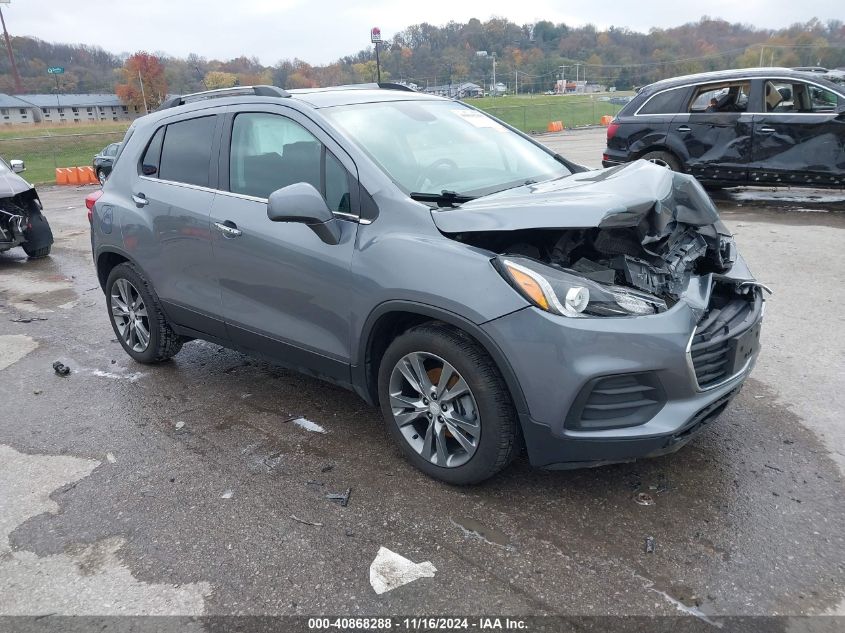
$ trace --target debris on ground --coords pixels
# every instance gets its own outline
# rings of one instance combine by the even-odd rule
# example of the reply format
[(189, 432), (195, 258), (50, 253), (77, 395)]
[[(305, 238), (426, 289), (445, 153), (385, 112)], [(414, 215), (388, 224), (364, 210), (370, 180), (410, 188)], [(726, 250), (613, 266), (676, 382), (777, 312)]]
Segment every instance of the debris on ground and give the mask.
[(263, 461), (264, 465), (270, 470), (274, 469), (280, 465), (282, 461), (282, 452), (277, 452), (267, 456)]
[(380, 548), (370, 567), (370, 582), (376, 594), (382, 594), (421, 578), (434, 577), (436, 569), (432, 563), (428, 561), (416, 563), (384, 547)]
[(635, 502), (640, 505), (647, 506), (654, 505), (654, 500), (652, 496), (648, 493), (640, 492), (634, 498)]
[(185, 425), (184, 421), (177, 421), (174, 426), (176, 430), (181, 430)]
[(314, 522), (298, 518), (295, 515), (291, 514), (290, 517), (293, 520), (299, 523), (306, 525), (318, 527), (322, 527), (323, 523), (318, 522)]
[(334, 464), (327, 464), (321, 468), (321, 473), (325, 473), (330, 471), (334, 469)]
[(768, 464), (764, 464), (765, 467), (776, 471), (781, 473), (784, 472), (783, 470), (779, 468)]
[(317, 486), (323, 486), (324, 484), (323, 482), (315, 480), (308, 480), (307, 482), (306, 480), (306, 485)]
[(66, 376), (71, 373), (71, 369), (59, 361), (55, 361), (52, 366), (56, 374), (62, 376)]
[(221, 495), (221, 499), (230, 499), (233, 497), (234, 493), (232, 490), (227, 490)]
[(39, 395), (44, 392), (40, 389), (37, 389), (33, 391), (34, 396), (35, 395)]
[(30, 323), (34, 321), (44, 321), (49, 320), (45, 317), (29, 316), (23, 317), (25, 316), (19, 316), (10, 320), (11, 322), (20, 323)]
[(644, 546), (645, 553), (654, 553), (655, 549), (655, 540), (653, 536), (647, 536), (645, 540), (645, 548)]
[(326, 494), (325, 497), (328, 500), (339, 502), (342, 507), (347, 507), (351, 492), (351, 488), (347, 488), (344, 493), (334, 493)]
[(294, 424), (308, 431), (325, 434), (326, 430), (318, 424), (303, 417), (298, 417), (293, 420)]
[(107, 461), (112, 464), (116, 463), (116, 458), (114, 454), (110, 452), (109, 451), (106, 455), (106, 457)]
[(349, 537), (353, 537), (355, 536), (355, 532), (350, 528), (345, 528), (345, 536)]

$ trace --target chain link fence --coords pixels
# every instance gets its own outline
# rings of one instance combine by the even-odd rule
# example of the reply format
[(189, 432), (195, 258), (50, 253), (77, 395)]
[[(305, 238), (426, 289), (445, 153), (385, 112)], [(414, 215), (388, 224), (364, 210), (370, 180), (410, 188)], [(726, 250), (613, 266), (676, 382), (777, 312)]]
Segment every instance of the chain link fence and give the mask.
[(600, 124), (602, 116), (614, 116), (622, 109), (623, 105), (597, 99), (577, 99), (569, 97), (563, 97), (551, 102), (534, 104), (499, 106), (485, 106), (483, 110), (524, 132), (531, 133), (545, 132), (549, 123), (553, 121), (562, 121), (564, 128), (570, 128)]
[[(122, 141), (126, 130), (73, 132), (72, 129), (54, 131), (30, 136), (14, 130), (4, 131), (0, 135), (0, 156), (8, 162), (13, 159), (22, 159), (26, 165), (26, 171), (21, 175), (27, 180), (35, 184), (55, 183), (55, 168), (60, 167), (91, 166), (95, 155), (111, 143)], [(32, 132), (43, 132), (35, 128)]]

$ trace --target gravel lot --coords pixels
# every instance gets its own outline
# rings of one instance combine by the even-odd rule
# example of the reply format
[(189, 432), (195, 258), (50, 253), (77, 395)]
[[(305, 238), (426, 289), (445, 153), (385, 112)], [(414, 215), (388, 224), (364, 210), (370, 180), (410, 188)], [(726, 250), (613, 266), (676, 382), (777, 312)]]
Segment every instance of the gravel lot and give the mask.
[[(408, 466), (387, 440), (379, 413), (352, 394), (211, 344), (193, 341), (173, 362), (157, 367), (135, 365), (115, 342), (91, 260), (83, 188), (45, 188), (40, 192), (57, 239), (52, 258), (28, 262), (19, 248), (0, 255), (0, 583), (0, 615), (89, 614), (593, 614), (690, 615), (704, 621), (715, 615), (845, 613), (845, 501), (842, 475), (845, 464), (845, 302), (841, 296), (845, 275), (845, 199), (844, 192), (732, 190), (715, 199), (752, 269), (775, 293), (767, 307), (762, 356), (750, 381), (717, 423), (674, 456), (574, 472), (536, 472), (522, 460), (483, 486), (461, 489), (434, 482)], [(381, 546), (418, 563), (430, 560), (437, 572), (379, 596), (370, 585), (369, 568)], [(598, 165), (605, 131), (590, 130), (542, 137), (545, 143), (579, 163)], [(348, 488), (353, 492), (346, 508), (324, 497)], [(69, 377), (58, 377), (50, 366), (58, 359), (72, 368)], [(636, 492), (649, 492), (656, 502), (649, 507), (634, 503)], [(327, 432), (314, 432), (293, 423), (302, 416)], [(645, 553), (646, 537), (654, 538), (654, 553)]]

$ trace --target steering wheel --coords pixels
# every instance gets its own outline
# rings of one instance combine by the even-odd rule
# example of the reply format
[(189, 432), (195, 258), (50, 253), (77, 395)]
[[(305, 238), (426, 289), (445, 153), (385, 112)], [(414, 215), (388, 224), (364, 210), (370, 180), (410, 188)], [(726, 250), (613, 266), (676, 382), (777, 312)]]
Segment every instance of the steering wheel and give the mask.
[(454, 160), (447, 158), (439, 158), (424, 168), (420, 171), (414, 184), (414, 189), (417, 190), (426, 182), (433, 171), (445, 168), (456, 170), (458, 169), (458, 165)]

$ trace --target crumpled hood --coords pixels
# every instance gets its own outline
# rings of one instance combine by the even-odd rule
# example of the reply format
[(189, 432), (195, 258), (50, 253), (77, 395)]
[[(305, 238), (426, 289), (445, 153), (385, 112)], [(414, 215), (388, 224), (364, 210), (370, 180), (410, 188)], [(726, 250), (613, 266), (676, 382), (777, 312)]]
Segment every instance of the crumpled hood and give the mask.
[(11, 197), (29, 190), (33, 187), (22, 178), (10, 170), (0, 167), (0, 198)]
[(578, 173), (553, 181), (519, 187), (464, 203), (458, 207), (433, 210), (432, 216), (438, 229), (446, 234), (482, 231), (510, 231), (535, 228), (544, 228), (633, 227), (641, 224), (643, 244), (657, 240), (671, 232), (677, 223), (695, 227), (710, 227), (701, 232), (712, 235), (731, 235), (719, 218), (718, 211), (700, 184), (691, 176), (674, 172), (649, 162), (642, 160), (611, 168)]

